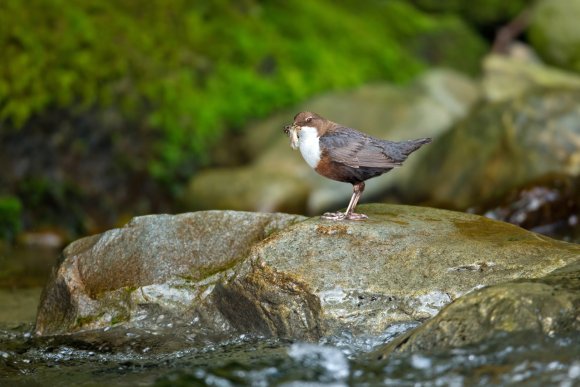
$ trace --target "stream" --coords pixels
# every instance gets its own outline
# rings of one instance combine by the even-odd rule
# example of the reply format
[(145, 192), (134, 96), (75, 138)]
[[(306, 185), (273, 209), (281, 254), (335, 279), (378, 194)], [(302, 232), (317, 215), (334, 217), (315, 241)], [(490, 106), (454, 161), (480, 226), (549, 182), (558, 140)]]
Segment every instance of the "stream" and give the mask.
[(98, 349), (66, 337), (36, 339), (30, 334), (31, 324), (0, 330), (0, 386), (147, 386), (195, 386), (199, 385), (222, 386), (250, 385), (255, 386), (279, 385), (283, 386), (316, 385), (340, 386), (355, 385), (367, 386), (382, 385), (411, 386), (418, 385), (471, 386), (478, 385), (575, 386), (580, 380), (580, 339), (577, 335), (565, 337), (530, 337), (522, 334), (501, 336), (476, 346), (435, 353), (399, 354), (380, 362), (368, 357), (368, 353), (374, 346), (388, 341), (402, 331), (411, 328), (412, 324), (394, 327), (379, 337), (354, 337), (346, 332), (339, 336), (327, 338), (318, 343), (294, 343), (262, 338), (242, 336), (230, 343), (149, 355), (146, 348), (138, 352), (127, 350), (115, 351)]
[[(122, 346), (109, 346), (68, 336), (36, 337), (33, 333), (33, 324), (37, 305), (49, 265), (34, 263), (34, 257), (41, 262), (54, 262), (59, 252), (11, 250), (10, 257), (3, 256), (5, 267), (10, 267), (12, 275), (4, 275), (0, 295), (0, 386), (199, 386), (237, 386), (241, 385), (264, 386), (350, 386), (394, 385), (399, 386), (476, 386), (480, 385), (573, 386), (580, 384), (580, 335), (544, 337), (524, 334), (503, 334), (477, 345), (439, 352), (396, 354), (385, 360), (379, 361), (371, 355), (372, 350), (416, 326), (420, 322), (392, 325), (378, 336), (355, 336), (346, 331), (336, 336), (326, 337), (316, 343), (295, 342), (243, 335), (227, 343), (186, 346), (176, 349), (175, 343), (145, 331), (122, 331), (125, 338)], [(8, 279), (25, 275), (27, 286), (19, 287), (10, 284)], [(155, 348), (142, 344), (154, 339)]]

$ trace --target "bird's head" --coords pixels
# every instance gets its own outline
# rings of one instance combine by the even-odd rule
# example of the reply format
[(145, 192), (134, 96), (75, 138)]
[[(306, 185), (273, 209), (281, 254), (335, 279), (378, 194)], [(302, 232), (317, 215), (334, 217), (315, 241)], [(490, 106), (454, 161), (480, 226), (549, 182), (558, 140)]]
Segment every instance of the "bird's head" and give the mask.
[(325, 126), (326, 120), (322, 117), (315, 113), (311, 112), (299, 112), (294, 118), (294, 122), (290, 125), (286, 125), (283, 132), (291, 138), (291, 145), (293, 149), (297, 149), (299, 145), (300, 133), (303, 127), (315, 128), (321, 136), (321, 131)]

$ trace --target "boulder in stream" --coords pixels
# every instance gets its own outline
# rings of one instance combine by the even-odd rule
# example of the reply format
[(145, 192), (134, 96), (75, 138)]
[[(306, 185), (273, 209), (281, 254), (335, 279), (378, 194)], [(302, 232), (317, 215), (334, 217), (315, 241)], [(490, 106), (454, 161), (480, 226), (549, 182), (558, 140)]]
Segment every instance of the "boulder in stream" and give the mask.
[(481, 287), (522, 278), (538, 278), (579, 258), (580, 246), (553, 240), (509, 224), (474, 215), (437, 209), (396, 205), (361, 205), (360, 210), (371, 218), (364, 222), (335, 222), (284, 214), (266, 214), (229, 211), (207, 211), (177, 215), (153, 215), (136, 218), (125, 227), (75, 241), (64, 250), (62, 258), (42, 296), (36, 323), (36, 332), (41, 335), (81, 333), (100, 328), (137, 329), (155, 333), (161, 341), (165, 335), (182, 336), (181, 345), (191, 345), (208, 340), (219, 342), (246, 334), (311, 341), (328, 334), (348, 330), (354, 333), (377, 333), (394, 323), (422, 320), (434, 316), (443, 307), (459, 297)]

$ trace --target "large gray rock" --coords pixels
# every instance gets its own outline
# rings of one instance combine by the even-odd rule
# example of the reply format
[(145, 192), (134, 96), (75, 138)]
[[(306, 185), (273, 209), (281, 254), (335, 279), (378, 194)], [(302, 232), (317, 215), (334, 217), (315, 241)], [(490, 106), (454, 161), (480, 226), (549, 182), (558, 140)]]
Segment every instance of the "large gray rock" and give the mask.
[[(368, 85), (348, 92), (333, 93), (317, 97), (290, 111), (285, 111), (266, 120), (254, 123), (245, 131), (249, 134), (240, 144), (255, 160), (246, 167), (210, 170), (193, 177), (184, 196), (184, 203), (192, 209), (232, 209), (254, 211), (305, 211), (310, 214), (317, 214), (329, 209), (346, 206), (352, 193), (352, 186), (323, 178), (310, 169), (299, 153), (290, 148), (288, 138), (281, 132), (284, 125), (290, 123), (297, 112), (303, 110), (314, 111), (332, 120), (358, 129), (380, 138), (399, 140), (426, 137), (436, 137), (466, 115), (479, 97), (479, 89), (473, 81), (463, 75), (447, 70), (432, 70), (407, 87), (398, 87), (387, 84)], [(395, 187), (403, 181), (412, 181), (412, 173), (416, 159), (414, 154), (406, 162), (404, 167), (368, 182), (363, 201)], [(273, 188), (276, 183), (280, 188)]]
[(484, 288), (460, 298), (446, 307), (434, 318), (375, 351), (373, 357), (384, 358), (395, 352), (432, 351), (460, 347), (480, 342), (502, 333), (526, 332), (534, 336), (562, 334), (580, 331), (580, 260), (542, 278), (519, 280)]
[(280, 214), (261, 214), (215, 211), (170, 216), (162, 215), (136, 218), (126, 227), (77, 241), (65, 249), (62, 261), (46, 288), (39, 307), (35, 331), (42, 335), (77, 332), (98, 328), (142, 329), (173, 335), (184, 334), (189, 342), (195, 339), (225, 340), (246, 333), (314, 341), (323, 334), (349, 329), (356, 333), (380, 332), (393, 323), (429, 318), (457, 297), (480, 287), (518, 278), (537, 278), (578, 258), (580, 246), (552, 240), (511, 225), (474, 215), (427, 208), (389, 205), (366, 205), (359, 208), (371, 217), (365, 222), (332, 222)]

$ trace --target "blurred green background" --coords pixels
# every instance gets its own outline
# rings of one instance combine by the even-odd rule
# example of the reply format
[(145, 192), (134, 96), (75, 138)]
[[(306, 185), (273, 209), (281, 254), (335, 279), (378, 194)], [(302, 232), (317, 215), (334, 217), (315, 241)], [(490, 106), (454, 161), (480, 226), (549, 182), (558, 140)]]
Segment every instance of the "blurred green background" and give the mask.
[(249, 124), (297, 104), (319, 93), (346, 89), (381, 80), (403, 85), (431, 67), (448, 67), (477, 78), (483, 57), (489, 52), (498, 28), (510, 22), (532, 2), (522, 0), (466, 1), (457, 0), (309, 1), (228, 0), (208, 1), (115, 0), (1, 0), (0, 5), (0, 105), (0, 239), (13, 240), (23, 232), (45, 230), (61, 235), (65, 240), (118, 225), (137, 213), (188, 211), (179, 199), (190, 178), (204, 168), (225, 164), (216, 154), (228, 153), (227, 166), (241, 165), (250, 161), (239, 140), (253, 127)]

